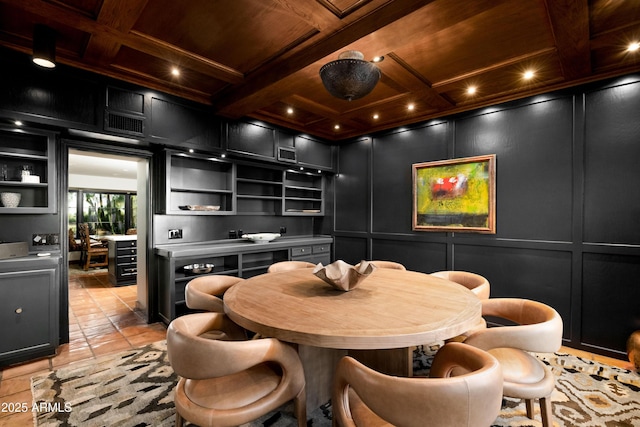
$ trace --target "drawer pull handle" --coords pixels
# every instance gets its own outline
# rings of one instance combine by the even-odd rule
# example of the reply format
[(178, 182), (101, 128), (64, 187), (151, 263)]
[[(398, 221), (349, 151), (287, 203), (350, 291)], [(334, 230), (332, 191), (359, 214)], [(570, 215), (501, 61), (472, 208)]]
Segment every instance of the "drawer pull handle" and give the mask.
[(21, 314), (23, 310), (21, 307), (20, 307), (16, 309), (15, 312), (17, 314)]

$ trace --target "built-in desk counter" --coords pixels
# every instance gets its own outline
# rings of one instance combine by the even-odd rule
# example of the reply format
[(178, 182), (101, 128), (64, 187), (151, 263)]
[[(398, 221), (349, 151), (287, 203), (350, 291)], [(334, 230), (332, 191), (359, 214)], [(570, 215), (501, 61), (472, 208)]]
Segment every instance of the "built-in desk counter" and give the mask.
[(188, 311), (185, 304), (184, 289), (189, 280), (203, 275), (190, 275), (183, 267), (194, 264), (213, 264), (209, 275), (221, 274), (246, 278), (265, 273), (270, 265), (278, 261), (297, 260), (327, 264), (331, 262), (331, 246), (334, 239), (330, 236), (293, 236), (291, 237), (282, 237), (267, 243), (255, 243), (242, 239), (159, 245), (155, 248), (158, 270), (157, 275), (159, 287), (158, 298), (158, 312), (163, 321), (167, 324), (176, 317)]

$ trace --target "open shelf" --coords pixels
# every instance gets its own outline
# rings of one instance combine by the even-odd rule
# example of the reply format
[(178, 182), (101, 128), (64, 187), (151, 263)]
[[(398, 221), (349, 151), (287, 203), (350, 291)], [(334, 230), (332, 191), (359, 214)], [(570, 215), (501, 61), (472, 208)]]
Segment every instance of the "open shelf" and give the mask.
[(20, 201), (17, 207), (9, 207), (0, 202), (0, 213), (11, 213), (15, 214), (28, 213), (46, 213), (55, 212), (55, 133), (35, 129), (19, 128), (14, 128), (2, 126), (0, 130), (0, 193), (19, 193)]

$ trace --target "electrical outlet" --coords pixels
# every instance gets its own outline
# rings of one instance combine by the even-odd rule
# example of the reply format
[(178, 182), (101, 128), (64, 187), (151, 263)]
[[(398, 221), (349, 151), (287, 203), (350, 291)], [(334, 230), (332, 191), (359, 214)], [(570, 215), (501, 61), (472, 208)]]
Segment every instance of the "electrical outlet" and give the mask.
[(238, 237), (238, 235), (236, 230), (229, 230), (229, 238), (232, 239), (237, 239)]
[(279, 233), (281, 234), (285, 234), (287, 231), (286, 227), (285, 226), (281, 226), (280, 229)]
[(167, 238), (172, 239), (182, 239), (183, 235), (183, 230), (181, 229), (170, 229), (168, 232), (169, 237)]

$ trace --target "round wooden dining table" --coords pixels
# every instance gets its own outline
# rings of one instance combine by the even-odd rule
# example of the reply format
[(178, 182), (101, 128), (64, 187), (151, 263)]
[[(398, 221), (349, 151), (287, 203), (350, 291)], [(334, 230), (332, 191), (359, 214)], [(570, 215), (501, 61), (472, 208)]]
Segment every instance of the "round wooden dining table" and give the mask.
[(339, 349), (382, 349), (399, 348), (434, 342), (456, 336), (470, 329), (481, 317), (481, 303), (473, 293), (461, 285), (423, 273), (390, 269), (378, 268), (357, 287), (347, 292), (336, 290), (313, 274), (312, 267), (290, 271), (263, 274), (238, 283), (225, 293), (224, 300), (228, 316), (235, 322), (249, 330), (285, 341), (312, 346)]
[(458, 284), (420, 272), (378, 268), (353, 290), (346, 292), (337, 290), (313, 274), (313, 267), (296, 270), (264, 274), (247, 279), (234, 285), (224, 295), (225, 312), (236, 323), (265, 337), (273, 337), (296, 344), (304, 367), (307, 384), (307, 408), (310, 412), (329, 398), (333, 373), (338, 359), (347, 353), (373, 368), (392, 375), (412, 375), (412, 346), (428, 344), (454, 337), (472, 328), (481, 319), (481, 302), (470, 290)]

